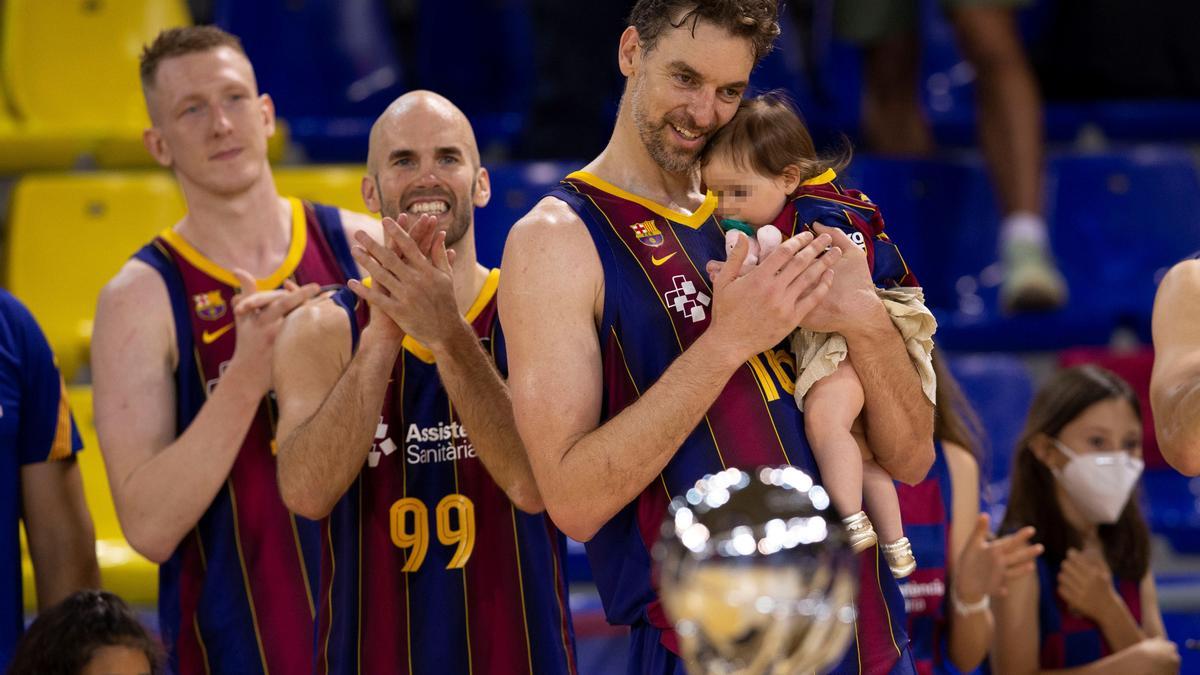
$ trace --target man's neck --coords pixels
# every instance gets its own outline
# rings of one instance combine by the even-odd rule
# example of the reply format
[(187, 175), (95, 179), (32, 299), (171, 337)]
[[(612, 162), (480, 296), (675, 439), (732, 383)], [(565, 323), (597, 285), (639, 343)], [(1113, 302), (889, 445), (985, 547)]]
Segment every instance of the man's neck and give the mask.
[(684, 172), (670, 172), (663, 169), (650, 155), (640, 137), (633, 122), (632, 115), (623, 105), (609, 143), (599, 156), (586, 166), (585, 170), (622, 189), (660, 204), (671, 209), (691, 213), (698, 209), (705, 196), (700, 189), (700, 179), (698, 167)]
[(285, 259), (290, 245), (292, 215), (287, 201), (278, 195), (269, 169), (258, 182), (242, 193), (231, 195), (216, 195), (186, 181), (180, 181), (189, 212), (175, 227), (176, 231), (204, 255), (225, 268), (241, 267), (260, 279), (270, 276)]
[(457, 309), (460, 315), (464, 315), (473, 305), (484, 285), (490, 270), (478, 263), (472, 227), (458, 241), (448, 248), (454, 251), (454, 260), (452, 264), (452, 272), (454, 283)]

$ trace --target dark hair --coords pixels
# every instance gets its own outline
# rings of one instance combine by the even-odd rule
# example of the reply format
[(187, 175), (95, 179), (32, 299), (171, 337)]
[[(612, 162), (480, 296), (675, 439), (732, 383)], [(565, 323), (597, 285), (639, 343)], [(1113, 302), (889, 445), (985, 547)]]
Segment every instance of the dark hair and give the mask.
[(153, 88), (158, 67), (164, 60), (193, 53), (204, 52), (224, 46), (230, 47), (245, 57), (245, 52), (239, 39), (235, 36), (215, 26), (202, 25), (172, 28), (160, 32), (150, 45), (144, 46), (140, 58), (140, 77), (144, 89)]
[[(1049, 468), (1034, 455), (1030, 444), (1042, 433), (1054, 439), (1064, 427), (1092, 405), (1105, 400), (1118, 399), (1128, 403), (1140, 421), (1141, 415), (1138, 399), (1128, 384), (1114, 373), (1093, 364), (1059, 370), (1034, 397), (1026, 424), (1018, 441), (1014, 457), (1009, 502), (1002, 526), (1002, 531), (1012, 531), (1030, 524), (1038, 530), (1033, 539), (1045, 545), (1045, 559), (1054, 566), (1060, 565), (1068, 549), (1081, 547), (1082, 542), (1078, 532), (1065, 520), (1057, 500), (1055, 479)], [(1149, 568), (1149, 534), (1135, 492), (1114, 524), (1099, 524), (1099, 535), (1107, 562), (1116, 576), (1126, 580), (1141, 581)]]
[(937, 380), (934, 435), (937, 439), (961, 446), (971, 454), (982, 469), (986, 457), (984, 446), (986, 435), (983, 425), (975, 409), (963, 393), (959, 384), (942, 360), (939, 349), (935, 347), (931, 355), (932, 364)]
[(751, 170), (765, 177), (772, 178), (783, 175), (789, 165), (799, 166), (801, 180), (814, 178), (828, 169), (840, 170), (849, 163), (849, 150), (837, 158), (819, 158), (801, 115), (782, 92), (772, 91), (754, 97), (743, 99), (734, 117), (713, 135), (700, 157), (701, 164), (705, 164), (722, 151), (738, 168)]
[(123, 646), (144, 652), (154, 675), (163, 674), (163, 649), (139, 622), (127, 604), (114, 594), (99, 590), (86, 590), (74, 593), (59, 604), (41, 613), (31, 625), (18, 644), (8, 671), (8, 675), (78, 675), (98, 649), (109, 646)]
[[(779, 0), (638, 0), (631, 12), (627, 22), (637, 30), (642, 48), (647, 52), (653, 49), (662, 33), (667, 27), (678, 28), (691, 21), (693, 34), (698, 21), (703, 20), (723, 28), (733, 35), (749, 39), (752, 43), (755, 65), (772, 50), (775, 38), (781, 33), (778, 21)], [(682, 15), (675, 18), (682, 11)]]

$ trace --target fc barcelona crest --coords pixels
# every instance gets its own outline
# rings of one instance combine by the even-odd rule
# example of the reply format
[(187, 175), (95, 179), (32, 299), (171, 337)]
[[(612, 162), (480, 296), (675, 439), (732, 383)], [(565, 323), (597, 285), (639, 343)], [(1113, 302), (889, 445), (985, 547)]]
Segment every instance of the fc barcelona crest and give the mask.
[(664, 238), (661, 232), (657, 227), (654, 220), (647, 220), (630, 226), (639, 242), (650, 247), (658, 247), (664, 242)]
[(205, 293), (197, 294), (193, 296), (195, 310), (197, 315), (203, 319), (212, 321), (220, 318), (226, 314), (227, 306), (219, 291), (211, 291)]

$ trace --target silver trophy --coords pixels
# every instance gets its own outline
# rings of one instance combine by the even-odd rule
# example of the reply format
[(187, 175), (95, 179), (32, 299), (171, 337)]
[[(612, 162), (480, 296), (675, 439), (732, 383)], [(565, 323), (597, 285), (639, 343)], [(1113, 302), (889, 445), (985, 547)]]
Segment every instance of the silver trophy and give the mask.
[(660, 592), (665, 611), (675, 626), (690, 674), (787, 675), (812, 672), (831, 666), (843, 655), (854, 632), (857, 565), (827, 493), (804, 472), (794, 467), (765, 467), (751, 473), (733, 468), (705, 477), (684, 495), (672, 500), (655, 555), (659, 565)]

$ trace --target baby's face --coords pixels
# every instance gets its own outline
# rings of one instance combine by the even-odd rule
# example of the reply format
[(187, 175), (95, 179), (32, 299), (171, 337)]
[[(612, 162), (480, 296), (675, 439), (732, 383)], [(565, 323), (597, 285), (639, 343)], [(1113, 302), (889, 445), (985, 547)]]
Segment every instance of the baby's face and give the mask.
[(782, 210), (787, 200), (786, 179), (765, 177), (754, 171), (746, 161), (745, 167), (739, 166), (724, 152), (719, 152), (702, 167), (703, 184), (718, 197), (716, 213), (720, 219), (731, 218), (745, 222), (756, 227), (771, 223)]

